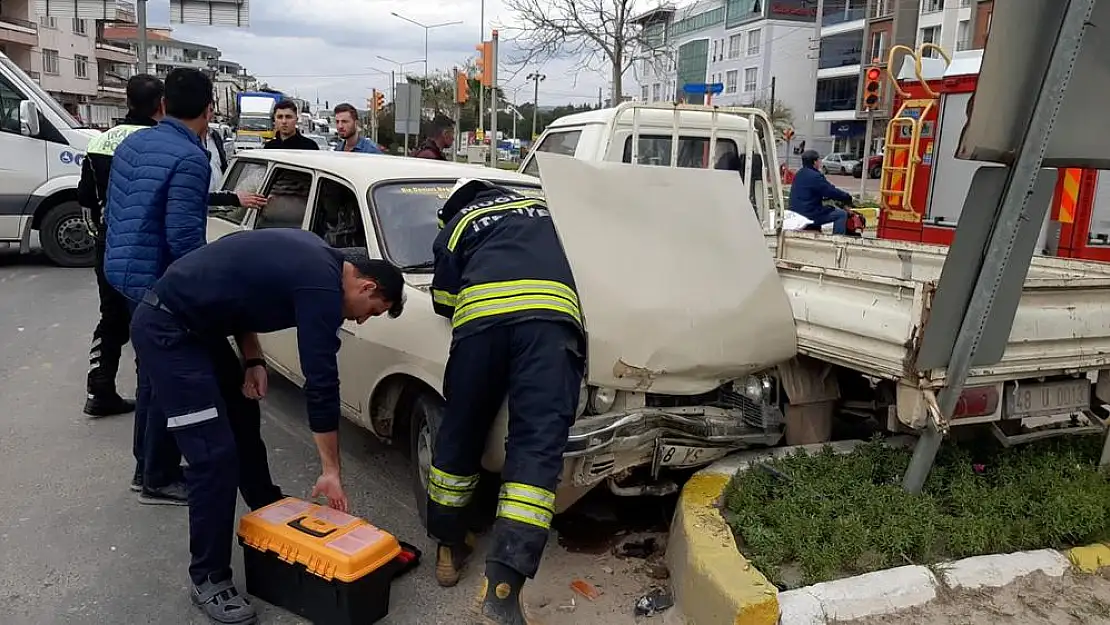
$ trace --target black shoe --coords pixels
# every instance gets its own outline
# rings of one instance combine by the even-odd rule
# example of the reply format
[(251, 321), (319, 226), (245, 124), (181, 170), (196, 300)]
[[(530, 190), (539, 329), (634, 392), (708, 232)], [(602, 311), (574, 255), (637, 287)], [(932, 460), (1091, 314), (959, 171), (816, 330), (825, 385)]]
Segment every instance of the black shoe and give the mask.
[(148, 505), (163, 505), (188, 506), (187, 490), (184, 483), (176, 482), (163, 487), (153, 488), (142, 487), (138, 498), (141, 503)]
[(488, 562), (485, 577), (482, 581), (477, 610), (477, 623), (484, 625), (539, 625), (538, 621), (529, 617), (522, 600), (522, 590), (525, 578), (524, 576), (503, 566)]
[(120, 415), (134, 412), (135, 408), (135, 401), (124, 399), (116, 394), (100, 396), (89, 394), (83, 412), (90, 417), (97, 418)]
[(133, 477), (129, 487), (131, 491), (136, 492), (142, 492), (143, 477), (141, 473), (136, 473)]

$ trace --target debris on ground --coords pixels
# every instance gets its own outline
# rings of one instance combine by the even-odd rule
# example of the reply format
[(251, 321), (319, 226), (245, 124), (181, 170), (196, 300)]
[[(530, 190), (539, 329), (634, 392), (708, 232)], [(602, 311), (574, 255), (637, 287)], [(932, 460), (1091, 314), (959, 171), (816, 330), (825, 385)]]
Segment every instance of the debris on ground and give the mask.
[(635, 606), (635, 614), (638, 616), (653, 616), (665, 611), (674, 605), (673, 597), (669, 591), (663, 588), (655, 588), (646, 594), (640, 597)]
[(630, 558), (647, 559), (657, 552), (660, 548), (660, 542), (655, 535), (650, 536), (630, 537), (618, 545), (614, 550), (614, 554), (619, 557)]

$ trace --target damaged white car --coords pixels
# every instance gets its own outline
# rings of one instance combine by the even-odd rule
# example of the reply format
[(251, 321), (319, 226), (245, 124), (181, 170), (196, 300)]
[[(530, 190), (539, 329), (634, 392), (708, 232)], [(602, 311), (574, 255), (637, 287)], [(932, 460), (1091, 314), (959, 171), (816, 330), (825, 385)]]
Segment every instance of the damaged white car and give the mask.
[[(623, 495), (673, 491), (666, 471), (702, 466), (740, 447), (775, 445), (783, 437), (783, 396), (774, 378), (763, 374), (796, 354), (793, 314), (753, 212), (734, 209), (747, 196), (739, 178), (719, 172), (589, 163), (544, 153), (542, 190), (537, 179), (511, 172), (419, 159), (320, 152), (252, 151), (237, 158), (225, 179), (224, 189), (262, 192), (271, 196), (267, 209), (214, 208), (209, 219), (209, 239), (242, 229), (295, 226), (313, 231), (337, 247), (365, 245), (370, 256), (389, 260), (405, 269), (407, 305), (400, 319), (344, 324), (339, 359), (342, 407), (347, 418), (411, 452), (414, 492), (421, 506), (435, 435), (444, 405), (441, 392), (450, 339), (450, 321), (433, 314), (429, 292), (437, 211), (458, 178), (479, 176), (526, 193), (546, 196), (578, 285), (589, 345), (587, 379), (567, 447), (556, 507), (562, 511), (600, 483)], [(294, 330), (261, 336), (266, 358), (274, 369), (303, 385)], [(508, 414), (504, 406), (491, 430), (482, 466), (496, 473), (504, 461)]]

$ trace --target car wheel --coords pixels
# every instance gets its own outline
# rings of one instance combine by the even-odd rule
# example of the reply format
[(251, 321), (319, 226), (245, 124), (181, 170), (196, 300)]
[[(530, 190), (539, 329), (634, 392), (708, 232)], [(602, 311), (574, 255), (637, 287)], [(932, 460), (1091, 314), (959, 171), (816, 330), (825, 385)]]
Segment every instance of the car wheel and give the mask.
[[(412, 488), (421, 522), (427, 528), (427, 485), (435, 446), (445, 407), (444, 401), (427, 393), (421, 395), (414, 401), (409, 420), (410, 472)], [(470, 510), (468, 522), (470, 530), (479, 533), (491, 526), (495, 515), (500, 482), (499, 476), (483, 470)]]
[(846, 167), (842, 166), (841, 171), (841, 175), (848, 175), (849, 172), (848, 171)]
[(874, 166), (869, 172), (869, 176), (873, 179), (877, 179), (881, 177), (881, 166)]
[(821, 172), (822, 174), (827, 176), (828, 174), (828, 169), (824, 166), (821, 167)]
[(53, 263), (62, 267), (92, 267), (95, 263), (95, 240), (86, 225), (79, 204), (75, 201), (65, 201), (50, 209), (43, 219), (39, 227), (40, 243), (47, 258)]

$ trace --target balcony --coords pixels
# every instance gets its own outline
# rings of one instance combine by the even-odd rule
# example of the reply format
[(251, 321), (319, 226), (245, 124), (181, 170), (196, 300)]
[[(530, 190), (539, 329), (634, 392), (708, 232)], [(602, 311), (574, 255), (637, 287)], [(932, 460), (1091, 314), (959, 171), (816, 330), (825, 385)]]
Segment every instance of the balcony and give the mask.
[(826, 10), (822, 20), (822, 28), (829, 26), (859, 20), (863, 20), (866, 16), (866, 8), (860, 7), (858, 8), (838, 8), (834, 10), (830, 9)]
[(4, 15), (0, 15), (0, 42), (20, 45), (33, 46), (38, 46), (38, 25), (30, 21)]
[(41, 81), (41, 74), (36, 71), (24, 69), (24, 72), (33, 80), (37, 82)]
[(870, 16), (873, 19), (877, 19), (893, 17), (894, 11), (894, 0), (875, 0)]
[(126, 82), (118, 78), (105, 75), (99, 80), (98, 87), (98, 94), (102, 96), (111, 97), (115, 97), (126, 98)]
[(969, 37), (965, 37), (958, 40), (956, 46), (956, 50), (959, 51), (970, 50), (975, 48), (973, 40)]
[(98, 37), (95, 46), (95, 52), (96, 58), (103, 60), (112, 62), (129, 64), (137, 62), (137, 58), (134, 52), (124, 45), (120, 43), (110, 41)]

